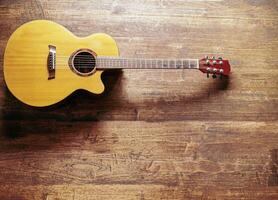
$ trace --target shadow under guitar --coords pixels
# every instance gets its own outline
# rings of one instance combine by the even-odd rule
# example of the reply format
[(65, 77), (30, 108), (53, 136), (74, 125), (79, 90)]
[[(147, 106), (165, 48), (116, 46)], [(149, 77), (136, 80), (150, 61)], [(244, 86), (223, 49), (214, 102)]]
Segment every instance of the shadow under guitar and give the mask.
[[(94, 95), (88, 92), (81, 90), (75, 92), (61, 102), (52, 106), (41, 108), (35, 108), (24, 104), (20, 102), (5, 88), (4, 95), (4, 102), (1, 115), (2, 122), (1, 129), (2, 134), (9, 138), (14, 138), (21, 137), (29, 133), (36, 134), (54, 134), (62, 130), (57, 127), (57, 123), (73, 124), (79, 122), (86, 122), (90, 121), (95, 122), (103, 119), (110, 120), (106, 116), (111, 112), (118, 110), (120, 111), (121, 106), (130, 108), (134, 110), (134, 115), (138, 112), (135, 105), (131, 102), (124, 102), (118, 97), (122, 90), (122, 70), (108, 70), (103, 73), (102, 79), (105, 85), (106, 89), (104, 93), (100, 95)], [(206, 88), (201, 88), (198, 93), (191, 97), (181, 97), (180, 100), (183, 106), (193, 102), (201, 104), (203, 100), (206, 101), (209, 96), (217, 95), (221, 91), (227, 89), (229, 84), (229, 77), (223, 77), (223, 80), (216, 80), (212, 84), (207, 84)], [(144, 106), (149, 107), (153, 107), (154, 101), (144, 101)], [(158, 97), (154, 103), (164, 105), (164, 99)], [(181, 105), (175, 101), (175, 102), (170, 103), (177, 107)]]
[[(53, 123), (62, 122), (68, 122), (73, 123), (76, 121), (98, 121), (98, 117), (101, 112), (100, 107), (108, 104), (111, 98), (114, 99), (113, 104), (115, 109), (118, 103), (113, 96), (119, 92), (121, 88), (118, 83), (122, 76), (122, 70), (108, 70), (103, 73), (102, 77), (105, 87), (105, 91), (99, 95), (95, 95), (84, 90), (77, 90), (59, 103), (46, 107), (39, 108), (26, 105), (19, 101), (11, 94), (6, 86), (4, 88), (4, 100), (1, 112), (1, 120), (2, 124), (0, 128), (2, 134), (3, 134), (9, 138), (15, 138), (26, 135), (24, 133), (34, 133), (49, 134), (59, 132)], [(47, 122), (43, 127), (42, 122)], [(88, 113), (88, 107), (90, 107), (89, 114)], [(117, 86), (116, 90), (113, 89)]]

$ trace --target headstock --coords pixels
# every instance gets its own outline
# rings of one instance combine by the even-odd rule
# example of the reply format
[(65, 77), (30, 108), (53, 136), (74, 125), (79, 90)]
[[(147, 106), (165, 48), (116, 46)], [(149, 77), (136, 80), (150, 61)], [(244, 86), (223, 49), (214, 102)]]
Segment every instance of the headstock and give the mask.
[(222, 57), (216, 58), (215, 57), (209, 58), (207, 55), (206, 57), (200, 60), (199, 61), (199, 70), (207, 74), (208, 79), (209, 78), (209, 74), (212, 74), (212, 78), (216, 78), (218, 74), (221, 79), (222, 77), (223, 76), (228, 76), (230, 72), (230, 65), (228, 60), (223, 60)]

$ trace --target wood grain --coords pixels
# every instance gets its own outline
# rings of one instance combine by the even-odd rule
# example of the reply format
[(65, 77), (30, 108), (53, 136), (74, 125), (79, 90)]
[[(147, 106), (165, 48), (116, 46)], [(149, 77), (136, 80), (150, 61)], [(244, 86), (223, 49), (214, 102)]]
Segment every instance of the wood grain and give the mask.
[[(1, 0), (0, 5), (0, 64), (1, 74), (0, 107), (0, 199), (172, 199), (278, 199), (278, 136), (277, 132), (278, 110), (278, 58), (278, 2), (274, 0), (227, 0), (145, 1), (141, 0), (69, 1), (35, 1)], [(218, 80), (206, 79), (205, 75), (194, 71), (149, 70), (135, 71), (129, 70), (104, 72), (104, 80), (107, 90), (102, 96), (95, 96), (79, 90), (60, 104), (44, 109), (37, 109), (26, 106), (17, 101), (8, 91), (4, 82), (2, 68), (4, 49), (10, 35), (20, 25), (33, 19), (46, 19), (55, 21), (63, 25), (76, 35), (83, 36), (98, 32), (107, 33), (117, 40), (121, 55), (127, 57), (139, 57), (176, 58), (185, 57), (200, 58), (206, 55), (218, 55), (231, 60), (232, 74), (228, 80)]]

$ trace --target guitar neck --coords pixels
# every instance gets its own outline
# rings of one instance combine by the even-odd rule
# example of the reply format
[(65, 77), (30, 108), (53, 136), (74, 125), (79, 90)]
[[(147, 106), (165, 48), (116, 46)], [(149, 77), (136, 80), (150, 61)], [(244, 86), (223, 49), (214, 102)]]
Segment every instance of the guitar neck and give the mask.
[(199, 69), (199, 60), (197, 59), (141, 59), (129, 58), (107, 57), (97, 57), (96, 63), (96, 67), (100, 69)]

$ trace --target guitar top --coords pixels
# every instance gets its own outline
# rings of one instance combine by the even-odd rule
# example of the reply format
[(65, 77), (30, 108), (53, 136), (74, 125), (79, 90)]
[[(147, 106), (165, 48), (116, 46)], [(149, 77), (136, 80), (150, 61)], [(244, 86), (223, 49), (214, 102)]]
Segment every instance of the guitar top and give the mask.
[(6, 47), (4, 57), (4, 76), (7, 86), (13, 95), (22, 102), (29, 105), (40, 107), (52, 105), (62, 100), (76, 90), (80, 89), (84, 89), (95, 94), (99, 94), (103, 92), (105, 88), (101, 78), (102, 72), (107, 69), (197, 69), (209, 76), (211, 74), (213, 78), (225, 76), (228, 76), (230, 72), (230, 66), (229, 61), (221, 58), (207, 57), (200, 59), (139, 59), (123, 58), (119, 57), (119, 51), (115, 40), (107, 34), (99, 33), (91, 35), (87, 37), (81, 38), (74, 35), (64, 27), (51, 21), (43, 20), (36, 20), (27, 23), (19, 27), (11, 36)]

